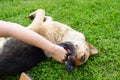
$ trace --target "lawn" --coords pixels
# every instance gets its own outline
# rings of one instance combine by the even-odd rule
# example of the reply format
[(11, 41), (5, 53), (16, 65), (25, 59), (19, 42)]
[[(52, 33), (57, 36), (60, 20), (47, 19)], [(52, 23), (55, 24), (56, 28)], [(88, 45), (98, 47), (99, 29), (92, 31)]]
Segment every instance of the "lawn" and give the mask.
[[(61, 22), (66, 24), (70, 26), (74, 29), (81, 32), (86, 36), (86, 40), (90, 43), (92, 44), (98, 49), (99, 53), (98, 55), (92, 56), (89, 59), (86, 63), (80, 66), (75, 68), (71, 73), (66, 72), (64, 68), (64, 64), (61, 64), (52, 59), (45, 61), (44, 61), (31, 69), (32, 70), (27, 71), (27, 73), (31, 75), (34, 80), (120, 80), (120, 29), (120, 0), (0, 0), (0, 20), (15, 22), (23, 25), (26, 26), (30, 24), (30, 20), (28, 20), (28, 15), (33, 11), (37, 9), (41, 8), (46, 10), (46, 14), (53, 17), (53, 19)], [(19, 80), (19, 75), (17, 76), (2, 78), (0, 80)]]

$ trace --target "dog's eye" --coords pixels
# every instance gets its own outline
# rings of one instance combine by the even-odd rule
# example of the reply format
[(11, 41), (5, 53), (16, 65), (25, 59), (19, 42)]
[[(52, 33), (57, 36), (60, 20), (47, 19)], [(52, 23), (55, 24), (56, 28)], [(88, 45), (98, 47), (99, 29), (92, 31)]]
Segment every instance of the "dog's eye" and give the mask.
[(84, 62), (85, 60), (85, 55), (83, 55), (80, 59), (81, 62)]
[(76, 48), (78, 48), (78, 45), (75, 45)]

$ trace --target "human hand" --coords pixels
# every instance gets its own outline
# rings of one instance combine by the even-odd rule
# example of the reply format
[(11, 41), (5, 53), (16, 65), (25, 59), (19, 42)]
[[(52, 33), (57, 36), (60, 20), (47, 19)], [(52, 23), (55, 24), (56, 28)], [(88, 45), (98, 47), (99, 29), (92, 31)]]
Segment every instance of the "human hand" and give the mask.
[(58, 61), (62, 63), (66, 58), (67, 51), (62, 47), (55, 45), (54, 49), (53, 47), (53, 53), (52, 51), (51, 55), (56, 61)]

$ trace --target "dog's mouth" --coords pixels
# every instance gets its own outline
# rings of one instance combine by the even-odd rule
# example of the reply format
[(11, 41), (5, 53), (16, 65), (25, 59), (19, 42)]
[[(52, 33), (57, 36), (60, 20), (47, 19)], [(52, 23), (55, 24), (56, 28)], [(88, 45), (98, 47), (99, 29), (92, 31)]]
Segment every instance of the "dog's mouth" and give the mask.
[(71, 72), (74, 68), (75, 66), (74, 57), (76, 53), (76, 51), (74, 45), (70, 42), (66, 42), (58, 44), (65, 49), (68, 53), (65, 61), (65, 67), (68, 72)]

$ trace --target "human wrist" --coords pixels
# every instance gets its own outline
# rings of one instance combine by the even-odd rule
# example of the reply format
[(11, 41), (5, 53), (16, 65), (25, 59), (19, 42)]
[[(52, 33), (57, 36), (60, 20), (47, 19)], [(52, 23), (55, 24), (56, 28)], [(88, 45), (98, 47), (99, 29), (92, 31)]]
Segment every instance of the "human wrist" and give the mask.
[(54, 44), (51, 46), (50, 53), (50, 54), (54, 55), (56, 52), (57, 54), (58, 46)]

